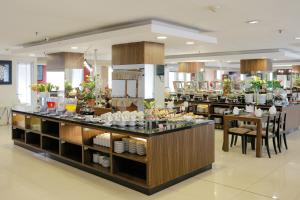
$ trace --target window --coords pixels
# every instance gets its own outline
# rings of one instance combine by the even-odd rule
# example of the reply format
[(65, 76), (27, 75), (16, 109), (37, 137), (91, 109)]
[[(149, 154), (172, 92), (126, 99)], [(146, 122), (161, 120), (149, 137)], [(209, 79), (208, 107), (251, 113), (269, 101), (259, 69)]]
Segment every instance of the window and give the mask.
[(112, 86), (112, 73), (113, 71), (112, 66), (109, 66), (108, 69), (108, 88), (110, 88), (111, 90)]
[(32, 83), (33, 65), (30, 63), (18, 63), (17, 66), (17, 94), (19, 101), (23, 104), (31, 104), (31, 87), (30, 87)]
[(175, 92), (174, 88), (173, 81), (191, 81), (191, 73), (175, 72), (169, 72), (169, 78), (168, 76), (169, 82), (169, 86), (170, 92)]
[(62, 91), (64, 90), (64, 86), (65, 74), (62, 70), (62, 72), (56, 71), (58, 72), (52, 71), (48, 71), (47, 74), (47, 83), (50, 83), (59, 87), (59, 90)]
[(169, 86), (170, 92), (174, 92), (175, 91), (173, 83), (173, 81), (177, 80), (176, 79), (176, 72), (169, 72)]

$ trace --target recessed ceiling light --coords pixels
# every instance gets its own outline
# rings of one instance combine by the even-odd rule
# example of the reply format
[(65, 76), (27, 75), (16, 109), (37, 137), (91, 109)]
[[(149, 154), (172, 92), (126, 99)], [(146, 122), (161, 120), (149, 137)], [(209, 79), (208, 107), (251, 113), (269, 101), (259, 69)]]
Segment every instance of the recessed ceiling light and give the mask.
[(187, 40), (186, 45), (194, 45), (196, 43), (193, 41), (188, 41)]
[(29, 56), (31, 57), (35, 57), (35, 54), (34, 53), (30, 53)]
[(71, 49), (75, 50), (79, 48), (77, 46), (73, 46), (72, 45)]
[(157, 36), (156, 38), (159, 40), (164, 40), (168, 38), (165, 36)]
[(300, 40), (300, 37), (297, 37), (294, 39), (299, 40)]
[(257, 20), (250, 20), (246, 22), (249, 24), (256, 24), (260, 22)]

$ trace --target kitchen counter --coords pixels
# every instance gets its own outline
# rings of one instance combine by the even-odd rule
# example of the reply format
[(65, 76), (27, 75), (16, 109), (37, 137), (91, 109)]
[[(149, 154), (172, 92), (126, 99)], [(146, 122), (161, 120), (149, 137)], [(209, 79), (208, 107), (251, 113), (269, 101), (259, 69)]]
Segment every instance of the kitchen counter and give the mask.
[[(47, 156), (51, 158), (96, 175), (149, 195), (157, 192), (186, 179), (207, 170), (211, 169), (215, 159), (214, 138), (214, 122), (210, 120), (203, 120), (200, 124), (190, 123), (167, 123), (162, 129), (150, 129), (134, 127), (109, 127), (76, 119), (54, 116), (50, 116), (32, 112), (30, 109), (18, 108), (14, 108), (12, 116), (12, 137), (14, 144), (35, 152), (43, 153)], [(138, 155), (137, 153), (125, 151), (120, 153), (115, 148), (115, 141), (121, 141), (126, 139), (140, 144), (142, 142), (145, 148), (145, 154)], [(94, 154), (105, 156), (109, 159), (110, 165), (105, 167), (94, 162), (93, 158)], [(94, 139), (99, 136), (105, 136), (109, 135), (109, 139), (108, 146), (95, 144)]]

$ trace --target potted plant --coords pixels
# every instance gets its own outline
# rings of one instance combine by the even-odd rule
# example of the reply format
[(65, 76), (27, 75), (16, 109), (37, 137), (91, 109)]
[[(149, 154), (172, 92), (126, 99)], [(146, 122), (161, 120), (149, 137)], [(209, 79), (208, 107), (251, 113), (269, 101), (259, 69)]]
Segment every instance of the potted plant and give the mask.
[(264, 96), (263, 101), (259, 101), (260, 93), (260, 92), (264, 92), (263, 91), (262, 89), (266, 86), (267, 82), (266, 81), (261, 79), (261, 78), (257, 76), (253, 76), (250, 82), (251, 88), (254, 92), (255, 96), (254, 99), (256, 99), (256, 103), (258, 104), (260, 102), (262, 104), (261, 102), (265, 102), (265, 98)]

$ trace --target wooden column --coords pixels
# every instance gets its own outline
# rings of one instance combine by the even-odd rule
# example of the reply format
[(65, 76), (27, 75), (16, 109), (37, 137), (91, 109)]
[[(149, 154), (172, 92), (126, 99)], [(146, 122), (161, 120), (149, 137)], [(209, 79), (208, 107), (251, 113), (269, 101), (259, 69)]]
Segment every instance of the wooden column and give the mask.
[(193, 73), (195, 74), (200, 72), (204, 70), (204, 63), (200, 62), (181, 62), (180, 64), (179, 62), (179, 67), (178, 72)]
[(293, 73), (300, 73), (300, 65), (294, 65), (292, 69), (293, 71)]
[(84, 59), (84, 55), (85, 54), (81, 53), (61, 52), (60, 53), (56, 53), (50, 54), (47, 55), (47, 71), (63, 71), (66, 69), (82, 69), (83, 67)]
[(240, 61), (240, 70), (241, 74), (254, 74), (258, 72), (271, 72), (272, 70), (272, 64), (270, 59), (245, 59)]
[(164, 63), (164, 44), (151, 42), (147, 42), (143, 41), (144, 42), (139, 42), (113, 45), (112, 48), (112, 65), (120, 65), (141, 64), (152, 64), (163, 65)]

